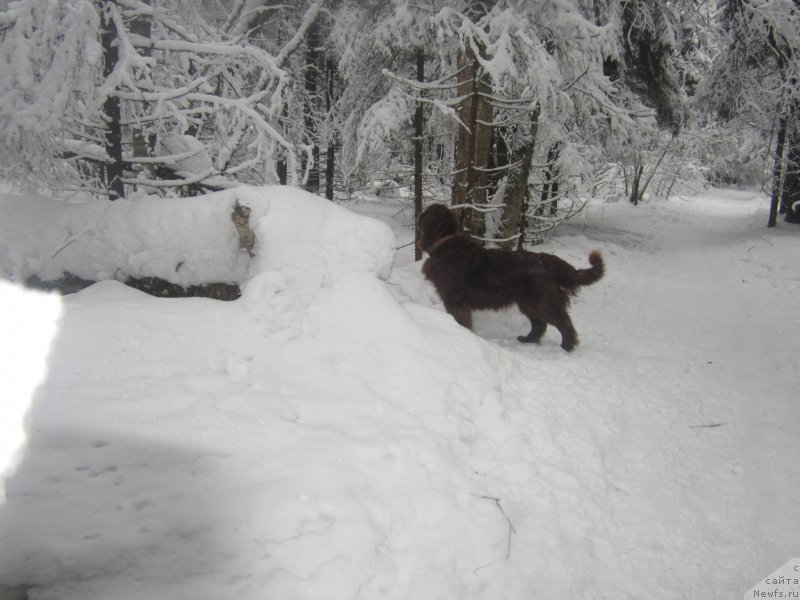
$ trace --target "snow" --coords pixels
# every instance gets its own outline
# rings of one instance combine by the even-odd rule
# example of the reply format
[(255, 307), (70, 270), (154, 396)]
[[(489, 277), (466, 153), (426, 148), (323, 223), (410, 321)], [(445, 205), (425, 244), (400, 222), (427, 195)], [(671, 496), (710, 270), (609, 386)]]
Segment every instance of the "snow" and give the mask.
[[(11, 278), (84, 265), (85, 273), (108, 272), (98, 248), (114, 248), (113, 261), (135, 256), (143, 268), (173, 267), (179, 257), (194, 280), (215, 279), (221, 263), (244, 288), (242, 299), (228, 303), (202, 299), (157, 299), (108, 280), (64, 299), (0, 285), (3, 361), (15, 378), (3, 377), (3, 453), (22, 448), (6, 469), (0, 516), (0, 599), (27, 591), (30, 599), (225, 598), (736, 598), (795, 555), (800, 532), (795, 509), (800, 490), (795, 351), (800, 328), (790, 311), (796, 305), (798, 236), (792, 228), (765, 229), (767, 199), (753, 193), (713, 191), (699, 197), (641, 204), (594, 200), (544, 248), (582, 266), (590, 249), (601, 248), (607, 263), (607, 277), (582, 292), (571, 311), (583, 344), (570, 355), (558, 348), (558, 333), (549, 332), (540, 346), (522, 346), (513, 341), (526, 327), (518, 313), (480, 314), (473, 334), (455, 325), (421, 275), (411, 247), (393, 252), (411, 239), (407, 212), (379, 212), (392, 228), (354, 212), (379, 213), (369, 202), (350, 211), (289, 188), (239, 188), (196, 199), (65, 205), (34, 197), (0, 199), (1, 269)], [(252, 208), (258, 242), (253, 260), (240, 250), (228, 216), (236, 200)], [(17, 234), (34, 217), (40, 219), (36, 236)], [(140, 258), (148, 247), (163, 260)], [(25, 433), (7, 443), (6, 430)]]
[(0, 279), (0, 296), (2, 303), (0, 314), (0, 329), (6, 341), (0, 347), (0, 364), (5, 365), (3, 388), (3, 401), (0, 405), (0, 473), (8, 471), (16, 466), (17, 453), (24, 444), (26, 438), (23, 421), (36, 388), (44, 381), (47, 373), (47, 360), (51, 345), (57, 332), (57, 325), (61, 315), (61, 303), (59, 298), (26, 291)]
[[(242, 284), (254, 275), (266, 271), (280, 271), (294, 282), (294, 287), (306, 295), (342, 271), (362, 272), (387, 277), (394, 254), (394, 235), (382, 224), (363, 218), (297, 190), (272, 186), (259, 188), (241, 187), (196, 198), (171, 198), (149, 197), (111, 202), (96, 199), (73, 205), (43, 197), (0, 194), (0, 269), (20, 282), (35, 274), (46, 280), (58, 279), (65, 270), (89, 280), (155, 276), (183, 285), (222, 282)], [(259, 244), (257, 259), (250, 264), (246, 253), (239, 250), (239, 239), (230, 219), (236, 201), (251, 208), (250, 223)]]

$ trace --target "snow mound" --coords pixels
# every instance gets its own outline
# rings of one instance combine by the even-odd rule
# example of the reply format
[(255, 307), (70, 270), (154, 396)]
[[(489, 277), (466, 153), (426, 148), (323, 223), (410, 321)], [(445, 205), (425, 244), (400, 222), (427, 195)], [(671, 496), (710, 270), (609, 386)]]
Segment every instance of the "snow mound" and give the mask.
[[(166, 198), (146, 197), (133, 200), (99, 201), (72, 204), (37, 196), (0, 195), (0, 270), (13, 279), (24, 280), (34, 274), (45, 280), (55, 280), (66, 271), (85, 279), (98, 280), (154, 276), (182, 285), (222, 282), (242, 284), (263, 271), (281, 272), (290, 286), (297, 287), (298, 297), (307, 302), (320, 286), (329, 285), (334, 279), (356, 273), (386, 277), (391, 269), (395, 245), (392, 231), (380, 222), (356, 214), (303, 191), (283, 186), (243, 187), (193, 198)], [(250, 223), (256, 235), (255, 257), (251, 259), (242, 249), (230, 216), (236, 202), (251, 208)]]
[(210, 196), (211, 201), (218, 196), (232, 193), (240, 203), (251, 208), (250, 222), (257, 238), (256, 255), (247, 272), (248, 278), (264, 272), (280, 272), (304, 302), (308, 302), (320, 287), (332, 285), (334, 281), (356, 275), (384, 278), (389, 277), (395, 253), (395, 238), (390, 228), (379, 221), (356, 214), (335, 204), (298, 189), (278, 186), (259, 188), (240, 187), (232, 191)]
[[(243, 298), (227, 303), (200, 298), (159, 299), (107, 280), (63, 299), (64, 309), (44, 388), (28, 411), (28, 439), (20, 466), (7, 483), (7, 501), (0, 517), (0, 571), (0, 587), (29, 590), (31, 598), (219, 597), (333, 599), (418, 597), (421, 589), (431, 598), (472, 597), (483, 587), (501, 585), (493, 575), (507, 552), (510, 535), (500, 504), (491, 498), (498, 485), (488, 474), (496, 463), (495, 449), (522, 430), (503, 421), (498, 366), (506, 360), (504, 352), (460, 327), (444, 311), (398, 300), (387, 282), (394, 246), (389, 228), (300, 193), (247, 188), (202, 199), (199, 206), (228, 213), (236, 200), (252, 208), (251, 219), (259, 244), (247, 270)], [(160, 211), (142, 202), (134, 213), (143, 219)], [(138, 245), (138, 236), (130, 233), (125, 242)]]

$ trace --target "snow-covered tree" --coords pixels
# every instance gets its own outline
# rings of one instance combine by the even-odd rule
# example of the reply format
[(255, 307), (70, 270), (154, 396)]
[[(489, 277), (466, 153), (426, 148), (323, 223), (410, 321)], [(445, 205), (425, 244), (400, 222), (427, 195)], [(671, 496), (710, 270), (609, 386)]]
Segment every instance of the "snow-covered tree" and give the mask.
[[(621, 3), (550, 0), (526, 3), (499, 0), (495, 2), (462, 1), (429, 5), (425, 10), (405, 2), (378, 3), (357, 13), (370, 19), (371, 27), (359, 27), (358, 47), (376, 49), (372, 52), (358, 51), (345, 56), (351, 68), (342, 70), (348, 82), (369, 81), (353, 87), (372, 90), (369, 96), (359, 98), (361, 109), (352, 113), (357, 129), (355, 171), (361, 157), (376, 155), (365, 150), (403, 140), (414, 108), (421, 97), (432, 109), (425, 134), (430, 140), (441, 131), (446, 141), (440, 145), (452, 156), (451, 203), (463, 209), (465, 227), (477, 238), (513, 245), (529, 231), (542, 231), (564, 207), (570, 213), (570, 205), (559, 200), (590, 182), (608, 140), (629, 137), (629, 131), (638, 127), (643, 107), (622, 81), (615, 82), (604, 69), (610, 60), (623, 65)], [(426, 83), (419, 83), (409, 71), (414, 47), (421, 45), (426, 49)], [(540, 210), (541, 197), (554, 212)], [(525, 202), (536, 195), (540, 202)]]
[(343, 190), (349, 192), (368, 185), (374, 180), (396, 178), (398, 174), (387, 171), (391, 157), (403, 153), (409, 140), (408, 130), (415, 107), (414, 95), (387, 72), (400, 75), (410, 80), (415, 79), (415, 64), (414, 53), (421, 40), (419, 14), (404, 3), (389, 3), (382, 0), (360, 1), (344, 1), (337, 12), (331, 35), (332, 52), (338, 61), (338, 72), (344, 83), (341, 95), (338, 99), (340, 120), (339, 128), (342, 141), (341, 169)]
[[(680, 145), (662, 132), (680, 132), (687, 122), (687, 96), (697, 87), (708, 59), (702, 52), (707, 43), (695, 16), (701, 12), (693, 0), (536, 0), (435, 0), (426, 4), (398, 0), (16, 0), (0, 12), (0, 139), (8, 150), (0, 159), (2, 176), (33, 188), (44, 184), (59, 190), (86, 190), (113, 198), (134, 192), (189, 193), (239, 184), (278, 182), (304, 186), (334, 198), (334, 181), (344, 193), (368, 186), (414, 186), (418, 213), (422, 196), (448, 197), (462, 211), (464, 227), (476, 238), (512, 248), (538, 236), (580, 208), (580, 193), (596, 185), (611, 163), (623, 164), (636, 200), (653, 179), (652, 162)], [(756, 12), (793, 3), (788, 0), (762, 0)], [(795, 76), (784, 69), (782, 82), (790, 89)], [(744, 14), (752, 3), (730, 0)], [(785, 146), (791, 146), (791, 128), (785, 127)]]
[[(629, 129), (626, 135), (618, 138), (622, 143), (610, 144), (607, 148), (611, 157), (622, 167), (626, 190), (632, 203), (637, 204), (642, 198), (653, 176), (673, 145), (673, 139), (681, 133), (688, 124), (690, 115), (687, 90), (696, 84), (701, 59), (695, 55), (692, 44), (695, 40), (696, 22), (700, 12), (690, 0), (633, 0), (615, 5), (613, 18), (619, 21), (618, 35), (621, 52), (618, 56), (609, 56), (605, 63), (605, 71), (624, 94), (629, 96), (628, 103), (640, 102), (652, 112), (653, 120), (640, 119), (638, 127)], [(669, 136), (664, 136), (663, 131), (671, 132)]]
[(773, 201), (769, 224), (774, 226), (779, 208), (784, 213), (786, 222), (800, 223), (800, 107), (800, 3), (795, 0), (725, 0), (722, 4), (722, 26), (727, 35), (723, 51), (717, 55), (712, 74), (705, 84), (702, 94), (723, 118), (740, 120), (761, 132), (765, 141), (772, 147), (773, 165), (771, 183)]
[(75, 2), (68, 6), (63, 3), (31, 0), (11, 3), (0, 16), (3, 43), (0, 47), (0, 136), (4, 149), (0, 160), (4, 176), (30, 187), (36, 187), (41, 179), (53, 182), (63, 182), (65, 188), (87, 186), (86, 182), (94, 182), (96, 192), (101, 191), (99, 166), (107, 161), (102, 136), (97, 134), (101, 121), (102, 91), (97, 89), (98, 75), (103, 69), (103, 52), (100, 42), (100, 13), (90, 0)]
[[(187, 0), (145, 2), (140, 0), (68, 1), (22, 0), (10, 3), (0, 18), (4, 38), (0, 53), (0, 137), (10, 150), (2, 160), (4, 177), (33, 186), (44, 184), (58, 190), (81, 189), (116, 197), (124, 191), (115, 183), (121, 180), (125, 192), (134, 188), (149, 191), (227, 187), (239, 182), (260, 183), (277, 181), (276, 156), (280, 154), (296, 165), (309, 150), (284, 136), (280, 125), (290, 80), (285, 67), (288, 59), (300, 43), (311, 18), (301, 18), (282, 46), (266, 50), (247, 39), (254, 2), (239, 2), (229, 11), (210, 1), (205, 12)], [(309, 5), (308, 14), (319, 10), (322, 0)], [(115, 143), (113, 130), (119, 127), (119, 141)], [(110, 151), (121, 148), (121, 157)]]

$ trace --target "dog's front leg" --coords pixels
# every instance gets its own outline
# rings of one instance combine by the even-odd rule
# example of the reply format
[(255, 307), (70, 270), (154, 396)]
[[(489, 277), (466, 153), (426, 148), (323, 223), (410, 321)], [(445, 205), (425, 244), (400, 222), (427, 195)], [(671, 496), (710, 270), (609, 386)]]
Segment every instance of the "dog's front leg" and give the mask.
[(445, 303), (445, 308), (448, 313), (452, 315), (459, 324), (472, 331), (472, 310), (467, 306), (459, 304)]

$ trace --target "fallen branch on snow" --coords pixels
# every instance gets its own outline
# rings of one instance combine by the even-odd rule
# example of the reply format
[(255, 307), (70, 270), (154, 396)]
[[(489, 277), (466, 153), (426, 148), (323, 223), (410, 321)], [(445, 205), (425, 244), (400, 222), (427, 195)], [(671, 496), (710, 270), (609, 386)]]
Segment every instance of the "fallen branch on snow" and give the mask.
[(504, 558), (506, 560), (510, 559), (511, 549), (511, 536), (517, 532), (512, 522), (502, 506), (499, 498), (483, 495), (477, 495), (478, 498), (493, 501), (505, 518), (508, 525), (507, 547), (506, 554)]

